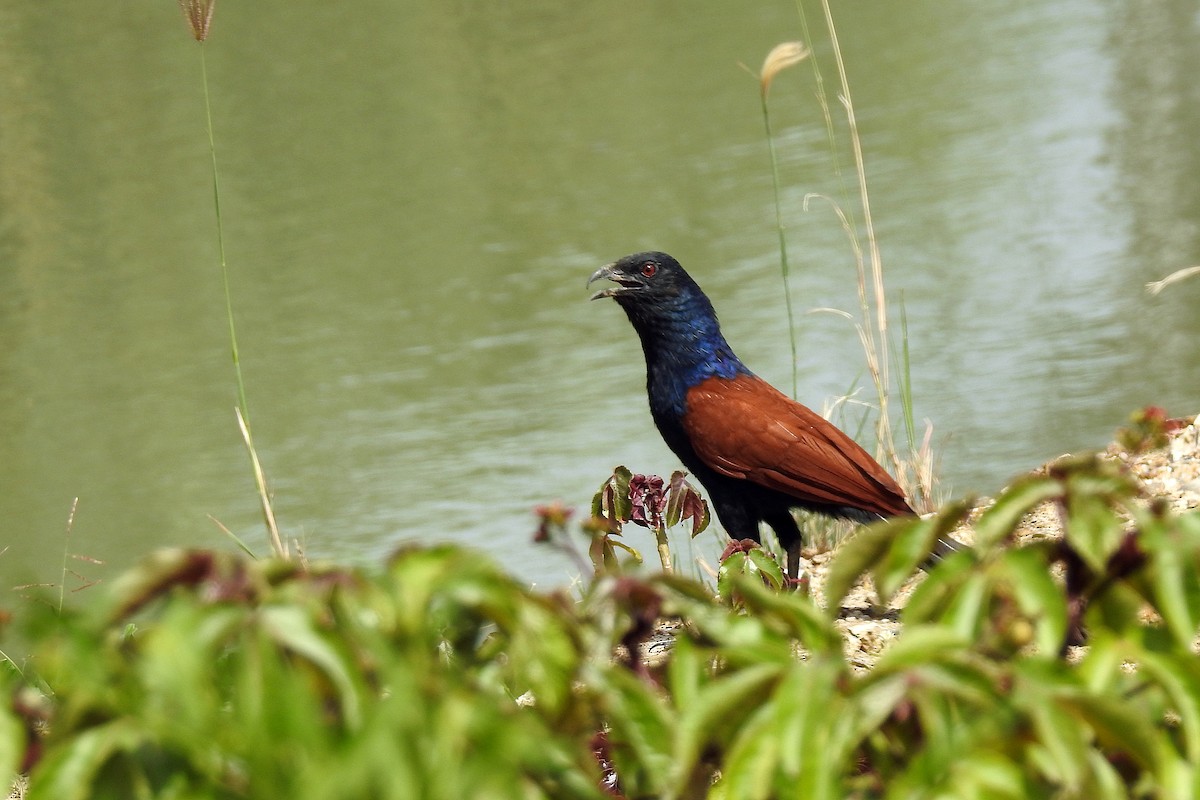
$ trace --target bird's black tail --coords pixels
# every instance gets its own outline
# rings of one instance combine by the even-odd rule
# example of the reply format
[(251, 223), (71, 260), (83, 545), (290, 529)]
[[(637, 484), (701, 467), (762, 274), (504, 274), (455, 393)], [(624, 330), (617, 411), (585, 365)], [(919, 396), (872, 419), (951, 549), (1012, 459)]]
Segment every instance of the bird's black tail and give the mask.
[(955, 540), (947, 538), (939, 538), (937, 541), (931, 554), (931, 558), (939, 561), (954, 553), (967, 549), (967, 546)]
[(954, 553), (967, 549), (967, 546), (950, 538), (943, 537), (939, 537), (935, 545), (928, 558), (922, 563), (921, 568), (923, 571), (928, 572), (935, 567), (942, 561)]

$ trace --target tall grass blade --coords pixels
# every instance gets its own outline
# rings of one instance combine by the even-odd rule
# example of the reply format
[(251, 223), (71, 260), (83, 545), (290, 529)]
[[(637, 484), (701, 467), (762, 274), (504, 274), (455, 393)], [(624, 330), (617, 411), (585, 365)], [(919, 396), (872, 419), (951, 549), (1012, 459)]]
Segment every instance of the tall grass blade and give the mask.
[(249, 427), (240, 408), (235, 408), (238, 425), (243, 437), (251, 462), (255, 481), (265, 522), (270, 536), (272, 549), (278, 557), (286, 559), (290, 557), (287, 545), (283, 542), (278, 529), (264, 474), (254, 445)]
[[(927, 429), (923, 441), (919, 443), (914, 414), (911, 363), (905, 310), (901, 308), (902, 341), (901, 352), (897, 354), (890, 335), (883, 275), (883, 265), (872, 214), (860, 134), (838, 35), (829, 0), (820, 1), (839, 81), (839, 100), (845, 113), (857, 180), (858, 205), (861, 209), (863, 234), (861, 238), (852, 215), (843, 211), (842, 204), (849, 205), (823, 79), (817, 58), (811, 59), (817, 95), (824, 117), (829, 144), (844, 202), (840, 203), (825, 195), (810, 194), (805, 197), (804, 210), (808, 210), (811, 199), (818, 198), (828, 202), (837, 216), (849, 241), (855, 261), (861, 322), (856, 325), (878, 401), (878, 416), (875, 425), (877, 459), (891, 464), (892, 470), (908, 491), (909, 496), (927, 506), (932, 500), (932, 468), (934, 462), (930, 445), (931, 431)], [(901, 405), (908, 453), (902, 457), (891, 422), (892, 382), (891, 359), (900, 361), (902, 372), (898, 377), (898, 399)], [(804, 36), (811, 41), (803, 0), (797, 0), (796, 6)], [(779, 189), (776, 185), (776, 202), (779, 207)]]
[(822, 7), (838, 73), (841, 93), (839, 98), (845, 111), (854, 160), (867, 247), (867, 259), (869, 263), (871, 294), (868, 300), (866, 264), (860, 259), (858, 263), (860, 306), (864, 316), (862, 335), (879, 401), (879, 416), (877, 422), (877, 439), (879, 450), (892, 463), (898, 475), (903, 472), (903, 464), (896, 447), (890, 421), (890, 373), (887, 349), (888, 331), (882, 262), (872, 216), (860, 135), (847, 76), (829, 0), (821, 0)]
[(79, 498), (75, 497), (72, 502), (67, 521), (64, 542), (59, 589), (58, 608), (58, 612), (61, 614), (63, 610), (65, 598), (65, 588), (68, 573), (67, 562), (69, 557), (70, 545), (70, 539), (77, 510)]
[(214, 208), (215, 212), (218, 247), (231, 348), (231, 355), (235, 372), (238, 394), (239, 407), (245, 423), (249, 427), (249, 415), (243, 375), (241, 367), (233, 308), (228, 266), (223, 235), (223, 227), (220, 200), (219, 177), (212, 117), (210, 95), (206, 64), (205, 49), (201, 46), (201, 64), (208, 138), (212, 168)]
[(775, 47), (768, 53), (760, 73), (760, 92), (761, 106), (772, 169), (776, 222), (780, 250), (781, 270), (787, 314), (792, 367), (792, 397), (798, 396), (798, 350), (789, 277), (790, 270), (787, 252), (786, 233), (783, 218), (780, 175), (776, 148), (770, 120), (768, 97), (771, 83), (779, 72), (807, 58), (810, 53), (801, 42), (785, 42)]
[[(272, 547), (277, 556), (287, 559), (288, 551), (281, 539), (258, 455), (253, 440), (245, 384), (240, 359), (233, 306), (228, 264), (225, 248), (220, 198), (219, 175), (207, 68), (205, 43), (212, 22), (215, 0), (180, 0), (180, 5), (185, 15), (194, 38), (200, 43), (200, 56), (207, 134), (211, 161), (213, 194), (219, 259), (221, 270), (231, 354), (237, 386), (237, 421), (250, 456), (252, 469)], [(243, 549), (248, 550), (244, 544), (239, 542)]]
[[(841, 196), (844, 201), (848, 197), (848, 193), (839, 155), (832, 116), (824, 83), (824, 77), (821, 71), (819, 60), (815, 57), (809, 60), (812, 66), (815, 85), (815, 93), (822, 115), (826, 131), (827, 142), (831, 156), (834, 173), (838, 181)], [(801, 25), (802, 35), (805, 41), (813, 41), (809, 29), (807, 17), (801, 0), (797, 0), (796, 5)], [(858, 236), (851, 221), (851, 229), (855, 238)]]
[(238, 536), (216, 518), (209, 514), (208, 518), (228, 537), (249, 557), (257, 560), (257, 556), (251, 548)]

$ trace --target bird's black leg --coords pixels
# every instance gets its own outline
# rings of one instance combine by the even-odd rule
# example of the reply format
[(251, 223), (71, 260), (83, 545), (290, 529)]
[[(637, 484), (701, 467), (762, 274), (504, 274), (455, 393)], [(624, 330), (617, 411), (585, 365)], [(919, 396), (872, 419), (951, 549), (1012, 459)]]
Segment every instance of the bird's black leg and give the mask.
[(800, 542), (799, 530), (789, 512), (784, 511), (777, 521), (763, 517), (757, 509), (750, 505), (731, 499), (726, 495), (715, 492), (709, 492), (713, 508), (730, 539), (734, 541), (750, 539), (761, 544), (760, 521), (765, 521), (774, 529), (783, 547), (789, 548), (788, 563), (789, 574), (793, 576), (798, 568), (799, 544), (796, 545), (796, 552), (793, 557), (790, 548), (791, 541)]
[(728, 536), (734, 540), (747, 539), (760, 540), (758, 529), (758, 520), (751, 510), (741, 503), (733, 502), (714, 492), (710, 492), (710, 499), (714, 510)]
[(786, 567), (788, 577), (795, 582), (798, 577), (800, 554), (803, 543), (802, 535), (794, 518), (789, 509), (783, 509), (764, 516), (764, 520), (774, 531), (781, 545), (786, 550)]

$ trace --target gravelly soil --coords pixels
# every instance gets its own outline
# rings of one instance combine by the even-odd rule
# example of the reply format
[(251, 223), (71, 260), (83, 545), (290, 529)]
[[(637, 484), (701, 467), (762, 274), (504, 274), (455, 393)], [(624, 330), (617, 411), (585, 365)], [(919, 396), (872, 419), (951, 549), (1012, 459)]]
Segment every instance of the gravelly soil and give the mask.
[[(1169, 436), (1167, 446), (1144, 452), (1128, 453), (1114, 442), (1101, 456), (1119, 462), (1142, 486), (1144, 503), (1160, 498), (1176, 513), (1200, 508), (1200, 419), (1193, 418)], [(880, 607), (868, 579), (861, 582), (845, 598), (836, 625), (844, 633), (846, 654), (852, 665), (859, 670), (868, 670), (901, 630), (898, 612), (923, 576), (919, 574), (893, 598), (888, 607)], [(1052, 503), (1044, 503), (1026, 515), (1020, 523), (1016, 537), (1019, 542), (1058, 538), (1063, 535), (1061, 516)], [(640, 657), (649, 667), (666, 662), (679, 624), (679, 620), (663, 620), (650, 640), (641, 644)], [(801, 565), (809, 577), (811, 596), (823, 605), (823, 589), (832, 552), (809, 553)], [(974, 519), (992, 503), (985, 497), (977, 505), (969, 519)], [(954, 534), (964, 541), (972, 541), (969, 523)]]
[[(1146, 452), (1130, 454), (1116, 444), (1109, 445), (1102, 457), (1120, 462), (1141, 484), (1145, 503), (1157, 498), (1167, 502), (1172, 510), (1178, 513), (1200, 508), (1200, 419), (1193, 418), (1190, 423), (1170, 436), (1167, 446)], [(901, 626), (894, 612), (903, 606), (912, 588), (922, 578), (918, 576), (893, 599), (888, 609), (878, 609), (869, 581), (861, 582), (845, 600), (837, 626), (844, 632), (847, 657), (857, 669), (869, 669), (888, 645), (899, 633)], [(1063, 533), (1061, 517), (1051, 502), (1036, 508), (1023, 519), (1017, 534), (1018, 541), (1061, 537)], [(807, 564), (815, 597), (822, 603), (821, 591), (831, 554), (813, 555)], [(985, 498), (971, 515), (976, 516), (991, 503)], [(956, 534), (967, 541), (971, 540), (969, 528)]]

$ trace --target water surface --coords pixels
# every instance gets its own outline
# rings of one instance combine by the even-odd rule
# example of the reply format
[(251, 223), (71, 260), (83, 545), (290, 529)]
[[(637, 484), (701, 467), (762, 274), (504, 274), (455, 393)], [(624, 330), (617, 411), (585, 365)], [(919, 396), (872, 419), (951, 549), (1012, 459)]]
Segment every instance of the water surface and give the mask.
[[(573, 574), (567, 561), (529, 545), (533, 505), (558, 498), (580, 508), (615, 464), (666, 475), (678, 465), (658, 439), (645, 408), (641, 352), (616, 306), (586, 303), (585, 279), (600, 263), (646, 247), (675, 253), (713, 297), (731, 342), (754, 369), (786, 390), (791, 384), (791, 354), (780, 279), (769, 167), (755, 80), (740, 68), (801, 31), (793, 3), (372, 3), (353, 8), (300, 0), (219, 5), (207, 51), (235, 308), (254, 428), (283, 527), (312, 554), (372, 563), (405, 541), (455, 540), (486, 550), (526, 581), (561, 585)], [(945, 488), (954, 495), (995, 492), (1013, 475), (1060, 453), (1102, 446), (1131, 409), (1154, 402), (1178, 414), (1200, 411), (1200, 279), (1148, 297), (1142, 285), (1200, 260), (1200, 23), (1192, 3), (1171, 0), (1130, 9), (1081, 1), (971, 8), (923, 1), (902, 4), (838, 3), (835, 10), (863, 141), (889, 291), (906, 306), (918, 417), (933, 421)], [(235, 396), (217, 257), (198, 53), (173, 2), (101, 4), (82, 14), (66, 0), (10, 0), (0, 11), (0, 145), (0, 540), (0, 587), (59, 580), (64, 549), (106, 563), (71, 562), (81, 574), (103, 578), (157, 545), (227, 546), (212, 517), (266, 551), (249, 470), (233, 419)], [(795, 308), (857, 308), (852, 253), (828, 204), (803, 205), (810, 192), (852, 203), (854, 183), (843, 119), (835, 106), (838, 159), (832, 156), (809, 67), (781, 75), (771, 96), (782, 161)], [(798, 317), (800, 399), (818, 408), (866, 378), (853, 326), (832, 314)], [(826, 36), (813, 42), (828, 90), (837, 83)], [(77, 496), (78, 510), (66, 543), (67, 514)]]

